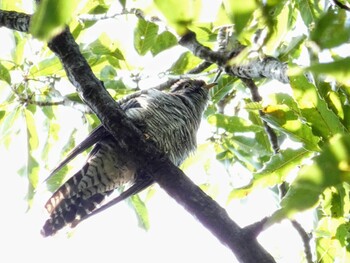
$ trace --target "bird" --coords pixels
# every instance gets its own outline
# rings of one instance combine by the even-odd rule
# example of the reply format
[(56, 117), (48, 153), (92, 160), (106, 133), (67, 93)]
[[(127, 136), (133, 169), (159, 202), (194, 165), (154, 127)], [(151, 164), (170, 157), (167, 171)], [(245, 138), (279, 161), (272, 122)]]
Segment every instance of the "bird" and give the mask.
[[(58, 231), (67, 226), (73, 228), (78, 224), (92, 215), (103, 210), (112, 205), (112, 201), (102, 206), (104, 199), (115, 190), (127, 185), (131, 185), (127, 190), (123, 192), (114, 200), (114, 204), (136, 194), (154, 183), (152, 177), (136, 165), (124, 155), (118, 154), (115, 150), (117, 146), (114, 138), (101, 124), (67, 156), (50, 174), (49, 179), (70, 161), (89, 147), (93, 146), (83, 167), (54, 192), (45, 205), (49, 217), (45, 222), (41, 232), (44, 237), (55, 235)], [(171, 86), (168, 92), (155, 89), (142, 90), (139, 94), (121, 102), (120, 106), (126, 115), (145, 137), (167, 156), (174, 165), (179, 166), (196, 148), (196, 135), (201, 121), (202, 115), (207, 105), (209, 98), (209, 91), (216, 83), (207, 84), (202, 80), (184, 79), (178, 81)]]

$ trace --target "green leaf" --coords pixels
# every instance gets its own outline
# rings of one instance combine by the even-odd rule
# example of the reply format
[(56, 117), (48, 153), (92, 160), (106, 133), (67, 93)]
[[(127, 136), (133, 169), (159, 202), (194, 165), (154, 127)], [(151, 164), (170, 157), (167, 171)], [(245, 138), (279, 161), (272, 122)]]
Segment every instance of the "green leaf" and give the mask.
[(303, 160), (311, 155), (311, 152), (304, 149), (285, 149), (287, 150), (282, 150), (277, 154), (272, 156), (269, 162), (265, 163), (264, 167), (259, 171), (253, 174), (254, 177), (250, 184), (246, 186), (241, 188), (235, 189), (231, 192), (229, 196), (229, 200), (236, 198), (241, 198), (246, 196), (254, 190), (260, 188), (264, 188), (273, 186), (279, 184), (284, 181), (289, 174), (296, 166), (300, 165)]
[(48, 190), (51, 192), (53, 192), (57, 190), (62, 184), (69, 170), (68, 166), (65, 166), (61, 169), (46, 181), (46, 185)]
[(333, 187), (327, 188), (324, 192), (322, 196), (323, 198), (321, 205), (323, 214), (327, 216), (330, 216), (335, 218), (346, 217), (350, 208), (350, 204), (349, 191), (350, 185), (346, 184), (341, 184), (341, 185)]
[(23, 175), (24, 174), (27, 176), (29, 184), (28, 183), (28, 188), (26, 197), (28, 205), (28, 209), (32, 207), (34, 195), (35, 195), (35, 191), (38, 185), (39, 181), (39, 174), (40, 168), (39, 164), (32, 154), (28, 151), (27, 156), (27, 162), (24, 168), (19, 171), (19, 173)]
[(6, 111), (2, 110), (0, 110), (0, 124), (3, 118), (6, 114)]
[(74, 102), (83, 103), (78, 93), (74, 92), (74, 93), (67, 94), (65, 97), (70, 100)]
[(49, 120), (53, 120), (55, 118), (55, 114), (54, 111), (55, 107), (51, 106), (44, 106), (46, 107), (42, 107), (40, 108), (45, 115), (48, 119)]
[(314, 135), (311, 128), (300, 120), (296, 113), (290, 109), (287, 105), (271, 105), (263, 109), (264, 114), (262, 117), (265, 121), (271, 125), (276, 129), (286, 134), (293, 140), (297, 142), (301, 142), (306, 149), (313, 151), (319, 151), (318, 145), (320, 138)]
[(102, 81), (114, 79), (117, 74), (117, 73), (114, 67), (113, 67), (109, 65), (105, 66), (101, 71), (100, 74), (100, 78)]
[(65, 24), (70, 20), (74, 12), (79, 1), (75, 0), (69, 0), (71, 1), (63, 0), (42, 0), (32, 18), (30, 27), (30, 31), (32, 35), (40, 39), (46, 40), (52, 37), (64, 28)]
[(89, 48), (92, 52), (93, 53), (97, 55), (107, 55), (111, 53), (111, 51), (109, 47), (108, 47), (105, 42), (104, 44), (101, 40), (101, 38), (99, 38), (97, 39), (89, 45)]
[(199, 64), (202, 60), (197, 57), (196, 57), (190, 52), (188, 51), (182, 54), (181, 54), (177, 61), (175, 61), (169, 70), (171, 72), (174, 74), (178, 74), (179, 75), (185, 73), (187, 70), (192, 69)]
[(124, 9), (126, 5), (126, 0), (119, 0), (119, 2), (122, 6)]
[(177, 44), (177, 40), (175, 36), (170, 32), (169, 31), (165, 31), (160, 34), (157, 37), (155, 44), (151, 47), (151, 51), (154, 56), (161, 52), (174, 46)]
[(119, 60), (124, 60), (124, 57), (121, 51), (116, 47), (117, 43), (116, 42), (111, 40), (109, 36), (105, 33), (102, 33), (99, 37), (98, 39), (97, 39), (88, 46), (91, 51), (95, 54), (98, 55), (110, 55), (118, 59)]
[(214, 114), (208, 117), (208, 123), (209, 123), (216, 127), (225, 129), (227, 131), (231, 133), (240, 132), (260, 132), (264, 130), (262, 126), (255, 125), (244, 119), (237, 116), (228, 116), (221, 114)]
[(180, 36), (184, 35), (187, 31), (187, 27), (191, 25), (198, 17), (201, 9), (201, 5), (202, 1), (200, 0), (169, 0), (165, 1), (161, 0), (154, 0), (154, 2), (157, 7), (167, 19), (170, 25), (174, 27), (176, 31)]
[(278, 220), (291, 216), (296, 212), (311, 208), (318, 204), (320, 196), (324, 191), (327, 188), (331, 186), (337, 186), (343, 183), (343, 182), (350, 183), (350, 135), (340, 135), (338, 134), (330, 139), (328, 144), (324, 146), (321, 153), (313, 159), (313, 163), (310, 165), (303, 166), (299, 172), (297, 177), (292, 184), (286, 195), (281, 202), (282, 208), (275, 213), (273, 217)]
[(233, 90), (233, 84), (236, 82), (237, 78), (227, 75), (223, 75), (225, 76), (220, 77), (217, 85), (210, 90), (211, 101), (215, 104), (217, 103), (226, 96), (229, 92)]
[(65, 75), (62, 65), (58, 58), (55, 56), (50, 58), (39, 61), (41, 62), (35, 64), (30, 68), (29, 73), (31, 77), (48, 76), (54, 75), (63, 76)]
[(125, 60), (124, 56), (122, 52), (119, 48), (115, 48), (112, 52), (113, 56), (114, 57), (119, 60)]
[(307, 121), (312, 128), (314, 134), (322, 137), (326, 139), (331, 137), (339, 133), (345, 132), (346, 130), (338, 116), (334, 112), (329, 109), (327, 104), (323, 98), (321, 98), (316, 88), (313, 84), (308, 81), (304, 75), (297, 76), (290, 76), (290, 81), (293, 91), (295, 100), (297, 101), (302, 117)]
[(39, 140), (36, 128), (34, 116), (33, 116), (32, 112), (26, 109), (24, 111), (25, 121), (26, 119), (27, 133), (28, 137), (27, 138), (30, 152), (31, 152), (37, 149), (39, 144)]
[(291, 170), (292, 171), (295, 167), (301, 164), (301, 162), (312, 154), (310, 151), (300, 148), (302, 149), (290, 149), (282, 150), (277, 154), (272, 156), (269, 162), (266, 163), (262, 169), (258, 172), (253, 175), (256, 180), (266, 180), (267, 177), (277, 178), (274, 183), (281, 183), (285, 178)]
[(345, 104), (343, 109), (343, 102), (341, 98), (341, 94), (338, 93), (340, 92), (336, 92), (332, 90), (329, 90), (326, 95), (325, 100), (326, 98), (327, 103), (332, 111), (343, 120), (344, 120), (345, 115), (345, 111), (344, 109), (346, 105)]
[(28, 177), (29, 184), (27, 196), (28, 205), (31, 207), (35, 191), (39, 181), (39, 175), (40, 167), (38, 162), (32, 153), (38, 148), (39, 144), (38, 134), (37, 133), (33, 113), (27, 109), (23, 109), (23, 113), (26, 124), (26, 129), (27, 151), (27, 158), (25, 166), (22, 171), (24, 175)]
[(150, 225), (147, 207), (146, 206), (144, 202), (140, 199), (139, 195), (134, 195), (129, 199), (134, 210), (136, 214), (138, 221), (140, 227), (146, 230), (149, 230)]
[(281, 50), (281, 53), (279, 57), (280, 61), (285, 61), (289, 59), (290, 58), (297, 58), (299, 57), (304, 43), (307, 38), (306, 35), (298, 35), (300, 36), (292, 37), (292, 39), (286, 43), (287, 45), (286, 47)]
[[(56, 173), (46, 181), (47, 189), (52, 192), (57, 190), (59, 186), (61, 186), (67, 174), (70, 171), (69, 164), (63, 167)], [(58, 134), (61, 126), (57, 124), (50, 122), (50, 125), (48, 135), (48, 139), (43, 150), (42, 155), (46, 154), (47, 152), (47, 156), (42, 156), (43, 159), (47, 158), (50, 152), (54, 147), (58, 147), (53, 143), (59, 140)], [(70, 134), (67, 141), (64, 145), (60, 152), (61, 159), (64, 159), (68, 154), (76, 145), (75, 139), (77, 130), (73, 129)], [(47, 168), (52, 169), (52, 166)]]
[(350, 258), (350, 222), (344, 220), (344, 222), (338, 226), (337, 230), (336, 231), (336, 237), (339, 241), (342, 246), (342, 247), (346, 247), (347, 253), (347, 258), (348, 258), (347, 262)]
[[(325, 63), (314, 64), (307, 68), (305, 69), (307, 70), (317, 74), (321, 74), (335, 78), (338, 82), (342, 83), (347, 86), (349, 86), (350, 84), (350, 58), (348, 57), (346, 58), (337, 60), (333, 62)], [(350, 33), (350, 28), (349, 31)]]
[(147, 21), (144, 19), (140, 18), (134, 31), (134, 46), (136, 51), (141, 55), (145, 55), (152, 47), (156, 41), (157, 37), (158, 27), (155, 23)]
[(296, 2), (298, 6), (298, 9), (305, 24), (308, 27), (317, 20), (318, 16), (321, 11), (319, 7), (320, 3), (320, 1), (316, 0), (297, 0)]
[(9, 72), (7, 68), (0, 63), (0, 79), (5, 81), (6, 82), (10, 85), (11, 85), (11, 77)]
[[(39, 171), (40, 169), (39, 164), (32, 154), (29, 153), (28, 155), (27, 166), (27, 173), (30, 184), (30, 187), (28, 188), (35, 190), (38, 184), (39, 180)], [(33, 192), (33, 195), (31, 193), (30, 196), (31, 196), (35, 195), (34, 194)]]
[(234, 25), (235, 31), (239, 35), (244, 29), (247, 25), (247, 24), (252, 17), (255, 10), (259, 7), (256, 0), (251, 0), (239, 1), (235, 0), (224, 0), (223, 2), (226, 11), (231, 20)]
[[(237, 161), (241, 162), (241, 164), (245, 166), (248, 170), (255, 171), (261, 169), (262, 165), (261, 159), (256, 157), (271, 155), (271, 148), (266, 148), (266, 144), (261, 144), (262, 141), (263, 143), (266, 141), (257, 140), (257, 138), (238, 135), (232, 135), (222, 140), (221, 146), (225, 149), (229, 150), (234, 156)], [(261, 133), (257, 132), (256, 136)]]
[(119, 60), (123, 60), (125, 59), (121, 51), (116, 47), (116, 43), (110, 39), (108, 35), (103, 32), (98, 39), (93, 42), (84, 50), (83, 55), (87, 60), (94, 72), (98, 72), (102, 70), (106, 66), (109, 64), (116, 68), (120, 68), (120, 64)]
[(19, 128), (16, 126), (16, 122), (20, 119), (18, 117), (20, 116), (20, 112), (17, 107), (16, 109), (9, 111), (8, 110), (3, 118), (2, 117), (0, 128), (0, 143), (3, 143), (8, 146), (13, 136), (12, 136), (16, 130), (14, 129)]
[(323, 49), (335, 47), (347, 42), (350, 38), (350, 27), (347, 22), (347, 15), (345, 10), (339, 9), (329, 9), (317, 22), (315, 28), (311, 33), (310, 37), (313, 41), (317, 43), (320, 48)]
[[(294, 25), (296, 20), (295, 16), (296, 16), (294, 8), (292, 7), (290, 3), (284, 3), (284, 5), (282, 0), (280, 5), (273, 10), (272, 10), (264, 15), (269, 19), (266, 21), (270, 21), (268, 34), (265, 39), (264, 52), (269, 55), (275, 55), (277, 50), (280, 48), (282, 42), (285, 38), (287, 34)], [(270, 15), (271, 11), (273, 12), (273, 18), (272, 20)]]
[(16, 65), (21, 65), (21, 67), (24, 63), (25, 58), (24, 55), (24, 51), (28, 42), (28, 38), (23, 37), (23, 35), (18, 32), (14, 32), (15, 41), (16, 45), (16, 48), (12, 54), (13, 60), (14, 61)]
[(315, 232), (316, 244), (316, 249), (318, 260), (318, 262), (326, 263), (341, 262), (350, 262), (349, 243), (349, 223), (347, 219), (341, 218), (333, 218), (325, 217), (320, 220)]

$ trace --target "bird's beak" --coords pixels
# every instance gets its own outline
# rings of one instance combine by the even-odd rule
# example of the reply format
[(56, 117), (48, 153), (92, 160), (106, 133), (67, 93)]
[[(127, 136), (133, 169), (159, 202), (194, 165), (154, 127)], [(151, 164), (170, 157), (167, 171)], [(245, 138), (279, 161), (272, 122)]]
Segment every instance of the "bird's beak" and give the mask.
[(211, 83), (209, 84), (204, 86), (204, 88), (208, 89), (208, 90), (217, 85), (219, 83), (213, 82), (215, 83)]

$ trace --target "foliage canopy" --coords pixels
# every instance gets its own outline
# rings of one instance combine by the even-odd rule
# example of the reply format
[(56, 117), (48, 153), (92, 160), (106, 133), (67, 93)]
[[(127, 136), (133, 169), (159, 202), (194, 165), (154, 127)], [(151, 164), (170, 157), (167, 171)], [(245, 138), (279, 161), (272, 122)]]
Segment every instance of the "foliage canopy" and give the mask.
[[(217, 49), (217, 40), (222, 28), (233, 25), (233, 35), (227, 34), (227, 48), (234, 48), (238, 42), (246, 47), (235, 59), (236, 63), (243, 63), (269, 55), (289, 65), (289, 85), (266, 79), (254, 79), (262, 95), (262, 101), (254, 101), (248, 89), (240, 78), (225, 74), (219, 75), (217, 87), (213, 88), (210, 103), (204, 117), (205, 126), (209, 131), (202, 131), (209, 139), (199, 147), (199, 155), (206, 159), (205, 168), (218, 162), (228, 171), (227, 175), (232, 186), (227, 196), (228, 202), (236, 198), (244, 198), (256, 189), (270, 187), (274, 192), (278, 185), (288, 181), (288, 192), (278, 201), (281, 207), (269, 219), (272, 224), (306, 210), (314, 209), (316, 224), (311, 233), (315, 239), (317, 262), (350, 262), (350, 186), (350, 106), (349, 13), (334, 2), (350, 5), (348, 1), (283, 0), (279, 1), (230, 0), (216, 1), (185, 0), (169, 1), (121, 1), (98, 0), (74, 1), (67, 7), (68, 1), (48, 1), (43, 1), (33, 20), (31, 34), (46, 40), (67, 23), (92, 69), (115, 99), (119, 99), (140, 89), (158, 85), (168, 79), (184, 75), (203, 61), (187, 50), (178, 46), (177, 39), (191, 30), (195, 32), (200, 43), (213, 49)], [(27, 159), (18, 173), (28, 178), (28, 205), (32, 203), (38, 183), (52, 167), (54, 163), (77, 144), (78, 125), (66, 126), (63, 113), (68, 106), (81, 114), (81, 121), (89, 131), (99, 124), (99, 120), (85, 108), (83, 103), (73, 87), (68, 81), (60, 62), (45, 45), (26, 34), (11, 32), (13, 47), (10, 53), (0, 56), (0, 143), (9, 149), (17, 138), (25, 138)], [(149, 223), (146, 204), (142, 198), (136, 196), (131, 200), (142, 227), (149, 228)], [(46, 184), (51, 191), (63, 182), (70, 169), (65, 168)], [(24, 11), (24, 1), (1, 1), (0, 8), (6, 10)], [(217, 75), (217, 66), (212, 65), (199, 74), (190, 76), (212, 81)], [(273, 150), (264, 126), (264, 122), (272, 127), (277, 136), (280, 150)], [(237, 186), (236, 169), (244, 169), (252, 176), (244, 178), (245, 186)], [(194, 157), (186, 162), (182, 168), (186, 169), (197, 162), (198, 158)], [(208, 158), (215, 150), (216, 161)], [(50, 10), (58, 10), (53, 17)], [(59, 157), (52, 153), (61, 152)]]

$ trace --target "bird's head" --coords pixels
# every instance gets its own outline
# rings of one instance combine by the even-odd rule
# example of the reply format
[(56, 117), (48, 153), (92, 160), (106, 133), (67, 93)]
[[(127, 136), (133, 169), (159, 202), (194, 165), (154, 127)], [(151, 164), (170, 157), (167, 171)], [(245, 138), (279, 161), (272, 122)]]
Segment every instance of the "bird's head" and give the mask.
[(218, 84), (216, 83), (207, 84), (202, 80), (195, 80), (185, 79), (177, 82), (171, 87), (170, 92), (175, 93), (190, 93), (198, 91), (200, 89), (205, 90), (203, 91), (208, 92), (210, 89), (211, 88)]
[(209, 99), (209, 89), (216, 85), (216, 83), (207, 84), (202, 80), (196, 80), (184, 79), (186, 80), (181, 80), (176, 83), (172, 86), (170, 91), (173, 96), (177, 97), (177, 101), (191, 112), (192, 119), (196, 119), (195, 123), (199, 126), (200, 119)]

